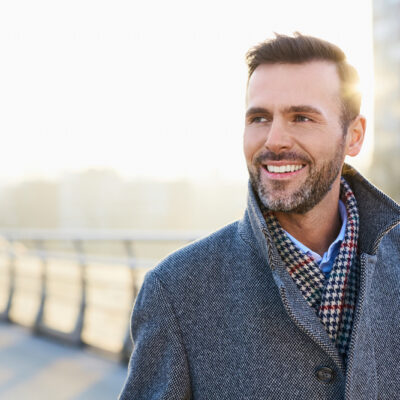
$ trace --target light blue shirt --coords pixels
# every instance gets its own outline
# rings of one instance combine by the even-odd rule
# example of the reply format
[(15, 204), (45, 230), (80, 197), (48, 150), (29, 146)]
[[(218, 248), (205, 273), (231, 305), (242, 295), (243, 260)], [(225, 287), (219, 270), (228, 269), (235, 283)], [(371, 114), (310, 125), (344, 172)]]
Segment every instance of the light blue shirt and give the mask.
[(341, 229), (337, 237), (334, 242), (332, 242), (327, 251), (321, 256), (313, 251), (293, 237), (289, 233), (285, 231), (287, 235), (291, 240), (301, 251), (310, 256), (312, 256), (315, 261), (319, 266), (321, 270), (327, 278), (330, 273), (332, 269), (334, 261), (339, 251), (341, 243), (344, 239), (346, 226), (347, 222), (347, 215), (346, 208), (343, 202), (339, 199), (339, 210), (342, 222)]

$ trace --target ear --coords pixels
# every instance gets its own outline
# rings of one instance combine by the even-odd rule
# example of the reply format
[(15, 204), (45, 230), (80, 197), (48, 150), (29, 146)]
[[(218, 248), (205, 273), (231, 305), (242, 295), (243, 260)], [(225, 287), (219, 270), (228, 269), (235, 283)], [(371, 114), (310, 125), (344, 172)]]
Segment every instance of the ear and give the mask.
[(358, 155), (361, 149), (364, 140), (366, 128), (366, 120), (364, 116), (358, 115), (350, 124), (347, 130), (346, 145), (346, 155), (353, 156)]

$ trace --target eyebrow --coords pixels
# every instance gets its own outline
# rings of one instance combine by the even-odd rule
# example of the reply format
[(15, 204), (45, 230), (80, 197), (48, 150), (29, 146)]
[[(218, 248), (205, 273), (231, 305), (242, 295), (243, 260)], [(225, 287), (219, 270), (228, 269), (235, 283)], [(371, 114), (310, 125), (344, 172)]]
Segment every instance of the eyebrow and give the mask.
[[(293, 106), (287, 107), (283, 109), (283, 113), (308, 113), (317, 114), (323, 116), (323, 113), (318, 109), (312, 106), (306, 105), (295, 105), (297, 106)], [(250, 107), (246, 112), (246, 117), (248, 117), (255, 114), (263, 114), (272, 115), (271, 111), (265, 108), (261, 107)]]
[(298, 106), (292, 106), (288, 107), (283, 110), (286, 113), (294, 113), (292, 112), (299, 113), (311, 113), (321, 115), (323, 115), (323, 113), (318, 109), (312, 106), (306, 105), (300, 105)]
[(246, 112), (246, 117), (248, 117), (255, 114), (266, 114), (271, 115), (271, 113), (268, 109), (260, 107), (250, 107)]

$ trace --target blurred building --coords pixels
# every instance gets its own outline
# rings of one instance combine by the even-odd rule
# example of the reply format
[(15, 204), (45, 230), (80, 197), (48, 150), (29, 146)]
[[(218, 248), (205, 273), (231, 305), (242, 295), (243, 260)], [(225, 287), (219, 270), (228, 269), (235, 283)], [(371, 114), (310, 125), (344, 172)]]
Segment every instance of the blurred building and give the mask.
[(371, 173), (372, 180), (387, 193), (400, 202), (400, 21), (400, 0), (373, 0), (374, 21), (375, 97), (375, 144), (374, 155)]
[(242, 216), (245, 207), (246, 191), (245, 183), (229, 183), (219, 179), (202, 182), (180, 180), (165, 182), (148, 179), (125, 180), (112, 170), (104, 169), (92, 169), (87, 171), (65, 174), (56, 181), (30, 180), (7, 186), (0, 186), (0, 228), (88, 229), (186, 230), (212, 231)]

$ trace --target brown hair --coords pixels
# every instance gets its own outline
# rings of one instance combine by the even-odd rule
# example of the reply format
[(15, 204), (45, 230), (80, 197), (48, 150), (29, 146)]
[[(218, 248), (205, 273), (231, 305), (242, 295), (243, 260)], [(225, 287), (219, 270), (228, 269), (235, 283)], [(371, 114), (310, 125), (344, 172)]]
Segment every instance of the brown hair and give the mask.
[(341, 91), (340, 95), (342, 106), (341, 122), (344, 130), (346, 131), (349, 123), (360, 113), (361, 95), (357, 87), (359, 81), (359, 77), (355, 68), (347, 62), (344, 52), (337, 46), (329, 42), (315, 37), (303, 35), (296, 32), (293, 37), (279, 34), (275, 34), (275, 38), (263, 42), (250, 49), (246, 55), (246, 60), (248, 68), (249, 79), (257, 67), (262, 64), (288, 63), (289, 64), (300, 64), (312, 61), (327, 61), (336, 64), (337, 71), (341, 82)]

